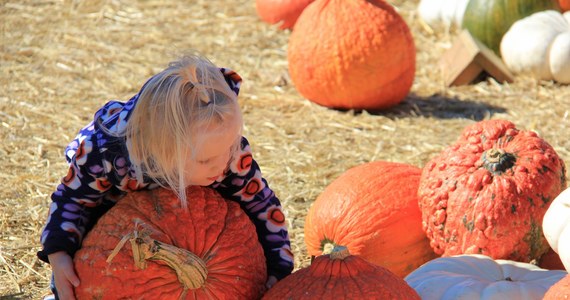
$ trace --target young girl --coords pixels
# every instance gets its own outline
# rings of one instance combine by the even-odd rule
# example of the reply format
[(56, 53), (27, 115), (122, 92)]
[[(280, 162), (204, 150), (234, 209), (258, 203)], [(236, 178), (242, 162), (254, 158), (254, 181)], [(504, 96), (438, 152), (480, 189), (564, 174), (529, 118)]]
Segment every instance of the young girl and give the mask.
[(248, 142), (242, 135), (242, 116), (237, 100), (241, 79), (238, 74), (230, 70), (216, 67), (207, 59), (199, 56), (187, 56), (170, 63), (166, 69), (149, 79), (135, 96), (126, 102), (110, 101), (97, 111), (92, 122), (82, 129), (64, 151), (70, 167), (68, 173), (52, 195), (52, 203), (47, 221), (41, 236), (42, 250), (38, 252), (38, 258), (51, 264), (53, 272), (52, 291), (62, 299), (74, 299), (73, 286), (79, 286), (80, 280), (74, 272), (72, 257), (80, 247), (82, 239), (99, 217), (107, 211), (128, 192), (162, 186), (172, 189), (179, 197), (183, 206), (193, 209), (185, 196), (185, 188), (190, 185), (208, 186), (215, 189), (224, 197), (238, 202), (256, 226), (259, 240), (264, 249), (268, 271), (268, 288), (293, 270), (293, 261), (287, 229), (279, 200), (269, 187), (252, 155)]

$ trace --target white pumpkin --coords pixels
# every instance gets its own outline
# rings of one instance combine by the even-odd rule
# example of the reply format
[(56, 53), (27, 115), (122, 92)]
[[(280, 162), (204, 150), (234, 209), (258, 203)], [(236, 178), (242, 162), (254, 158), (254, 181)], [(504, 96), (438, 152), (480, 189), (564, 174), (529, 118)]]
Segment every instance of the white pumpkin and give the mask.
[(419, 16), (426, 24), (432, 27), (438, 27), (442, 25), (446, 27), (454, 26), (458, 28), (461, 27), (464, 13), (469, 0), (421, 0), (418, 7)]
[(544, 234), (551, 247), (559, 256), (567, 271), (570, 270), (570, 188), (567, 188), (553, 200), (550, 206), (544, 216), (542, 225)]
[(426, 263), (405, 277), (405, 281), (424, 299), (454, 300), (458, 299), (467, 300), (503, 300), (507, 299), (528, 300), (540, 300), (550, 287), (567, 275), (567, 271), (557, 270), (548, 270), (542, 269), (532, 264), (505, 260), (494, 260), (486, 255), (471, 254), (437, 258)]
[(507, 67), (514, 73), (527, 73), (531, 74), (536, 78), (546, 80), (554, 80), (560, 83), (570, 83), (570, 12), (562, 13), (552, 10), (548, 10), (535, 13), (527, 17), (521, 19), (515, 22), (504, 35), (501, 41), (500, 48), (501, 55)]

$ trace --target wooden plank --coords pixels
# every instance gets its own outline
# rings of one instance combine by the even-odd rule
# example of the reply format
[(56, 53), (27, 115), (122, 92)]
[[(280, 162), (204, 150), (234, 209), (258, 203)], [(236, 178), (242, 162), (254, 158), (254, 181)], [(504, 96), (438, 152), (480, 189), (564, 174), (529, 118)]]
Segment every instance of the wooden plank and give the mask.
[(513, 82), (513, 76), (501, 60), (495, 53), (473, 37), (467, 30), (463, 30), (456, 39), (450, 49), (446, 51), (440, 60), (440, 65), (446, 86), (470, 84), (484, 73), (490, 75), (499, 82)]

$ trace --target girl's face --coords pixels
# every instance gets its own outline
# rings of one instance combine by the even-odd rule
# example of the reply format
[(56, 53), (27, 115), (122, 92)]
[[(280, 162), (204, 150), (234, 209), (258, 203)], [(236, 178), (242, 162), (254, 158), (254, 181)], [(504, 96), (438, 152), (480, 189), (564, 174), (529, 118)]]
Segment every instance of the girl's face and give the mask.
[(201, 141), (196, 147), (196, 156), (190, 157), (186, 164), (185, 175), (186, 186), (194, 185), (207, 186), (211, 184), (225, 172), (232, 158), (233, 154), (234, 145), (241, 141), (240, 126), (235, 122), (227, 122), (229, 126), (208, 126), (198, 127), (198, 130), (204, 130), (205, 135)]

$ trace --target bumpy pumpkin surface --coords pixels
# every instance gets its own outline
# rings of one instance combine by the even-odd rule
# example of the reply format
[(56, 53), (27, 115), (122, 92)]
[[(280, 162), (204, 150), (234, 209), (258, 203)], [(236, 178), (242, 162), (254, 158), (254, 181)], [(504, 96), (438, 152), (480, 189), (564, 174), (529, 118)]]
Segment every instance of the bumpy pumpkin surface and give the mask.
[(548, 290), (545, 294), (542, 300), (557, 300), (570, 299), (570, 275), (567, 275), (559, 281), (550, 287)]
[(315, 0), (256, 0), (256, 10), (259, 17), (265, 22), (272, 24), (279, 24), (279, 29), (288, 29), (293, 28), (296, 21), (307, 5), (308, 5)]
[(455, 300), (505, 300), (509, 299), (516, 300), (540, 300), (548, 289), (562, 278), (567, 275), (567, 271), (542, 269), (532, 264), (506, 260), (496, 260), (484, 255), (472, 254), (437, 258), (423, 265), (405, 278), (406, 282), (419, 294), (422, 299)]
[(319, 300), (324, 299), (376, 299), (380, 300), (393, 299), (420, 300), (418, 295), (405, 281), (384, 268), (372, 264), (357, 256), (352, 256), (347, 249), (340, 250), (336, 249), (329, 255), (323, 255), (315, 258), (310, 266), (297, 271), (280, 281), (265, 294), (263, 299), (267, 300), (288, 299), (286, 300), (305, 299)]
[(318, 256), (335, 246), (346, 246), (350, 252), (363, 258), (372, 263), (385, 267), (401, 278), (435, 256), (421, 227), (421, 213), (418, 206), (417, 192), (421, 169), (408, 164), (377, 161), (351, 168), (327, 186), (310, 208), (305, 221), (305, 241), (309, 255)]
[(326, 107), (346, 109), (383, 109), (399, 104), (410, 91), (415, 75), (416, 50), (410, 30), (403, 18), (399, 15), (389, 3), (381, 0), (317, 0), (305, 8), (297, 21), (288, 43), (288, 59), (291, 78), (300, 94), (309, 100)]
[(422, 211), (423, 227), (435, 252), (444, 256), (463, 254), (484, 254), (496, 259), (505, 259), (528, 262), (538, 258), (548, 250), (549, 246), (542, 233), (542, 223), (543, 217), (551, 202), (564, 188), (566, 184), (564, 163), (551, 146), (534, 132), (518, 130), (513, 123), (505, 120), (489, 120), (479, 122), (465, 128), (458, 140), (425, 165), (421, 177), (419, 191), (419, 206)]
[[(187, 193), (189, 210), (181, 208), (179, 200), (170, 190), (162, 189), (130, 193), (103, 216), (88, 234), (82, 244), (82, 248), (75, 255), (74, 262), (81, 284), (75, 291), (78, 299), (257, 299), (263, 294), (266, 277), (265, 260), (261, 246), (258, 242), (254, 226), (237, 203), (225, 200), (212, 189), (200, 187), (191, 187)], [(188, 263), (205, 266), (205, 272), (191, 268), (183, 274), (179, 274), (166, 263), (177, 262), (171, 257), (166, 261), (150, 260), (142, 262), (144, 269), (135, 266), (134, 257), (138, 256), (134, 245), (145, 237), (155, 239), (150, 248), (162, 248), (171, 245), (182, 251), (188, 250), (196, 255), (197, 259), (185, 258)], [(185, 277), (202, 282), (200, 287), (185, 289), (181, 281)], [(140, 238), (135, 238), (133, 244), (127, 243), (120, 247), (120, 242), (124, 237), (132, 234), (136, 229)], [(117, 246), (119, 250), (109, 263), (105, 262)]]

